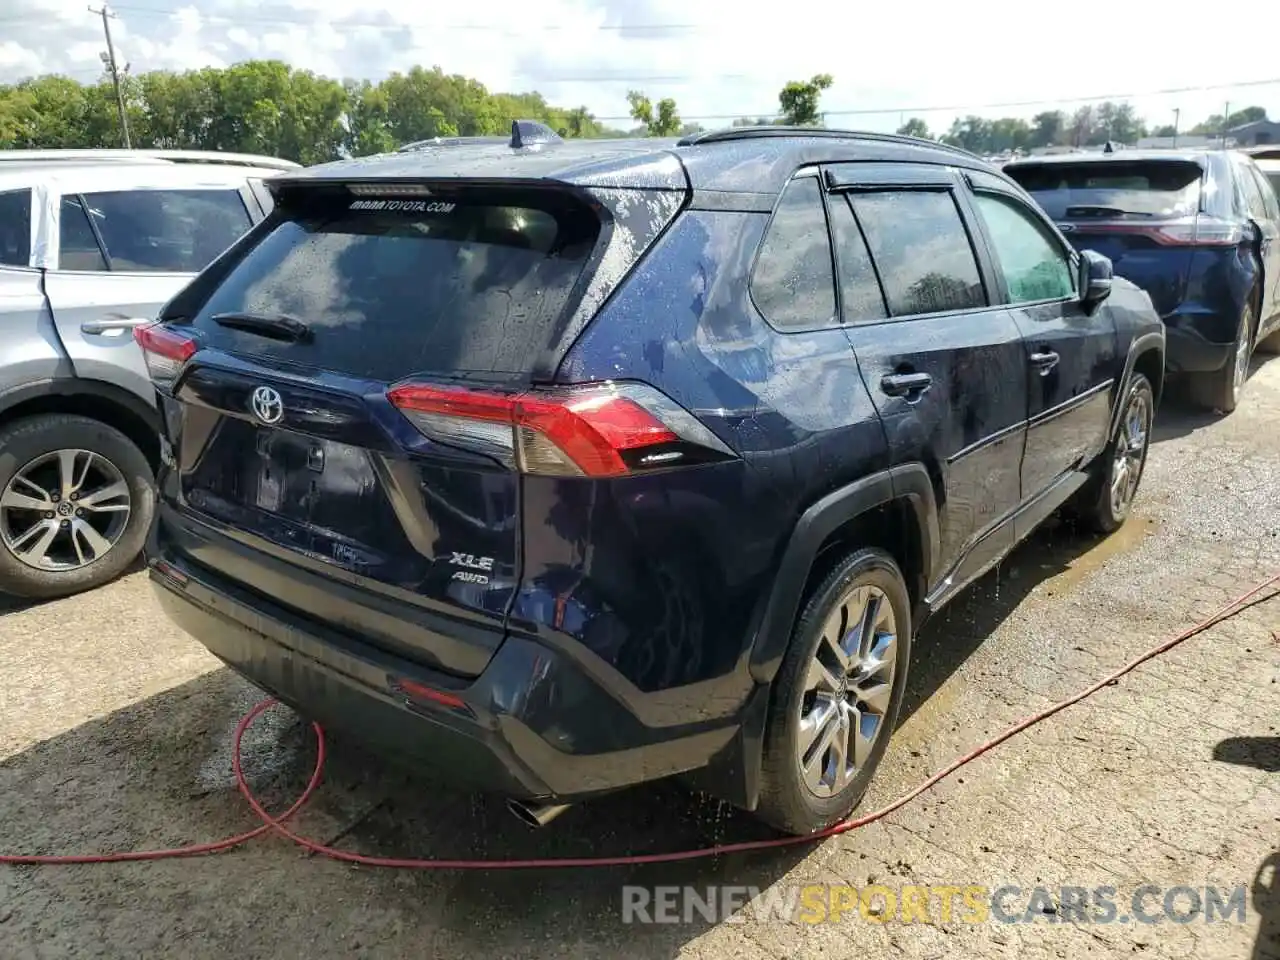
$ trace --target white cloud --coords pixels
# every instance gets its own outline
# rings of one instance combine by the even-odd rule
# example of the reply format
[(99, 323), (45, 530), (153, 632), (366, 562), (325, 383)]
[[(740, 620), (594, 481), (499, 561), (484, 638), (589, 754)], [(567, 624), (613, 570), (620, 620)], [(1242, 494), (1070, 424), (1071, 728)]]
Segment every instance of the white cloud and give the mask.
[[(1208, 87), (1213, 89), (1130, 98), (1151, 123), (1166, 123), (1180, 107), (1184, 127), (1232, 105), (1261, 104), (1280, 117), (1280, 83), (1228, 87), (1224, 85), (1280, 78), (1268, 59), (1177, 54), (1192, 42), (1187, 19), (1136, 0), (1113, 0), (1103, 21), (1080, 22), (1067, 8), (1033, 7), (1022, 0), (978, 0), (964, 4), (935, 0), (906, 4), (805, 3), (744, 5), (738, 0), (479, 0), (465, 5), (408, 4), (397, 0), (212, 0), (120, 0), (112, 30), (121, 56), (136, 71), (218, 66), (253, 57), (275, 57), (327, 75), (374, 78), (418, 64), (476, 77), (492, 90), (539, 90), (554, 104), (584, 105), (601, 117), (626, 116), (625, 92), (633, 85), (656, 97), (672, 96), (689, 119), (774, 113), (783, 83), (829, 71), (836, 84), (822, 99), (832, 124), (891, 130), (906, 116), (921, 115), (937, 130), (959, 113), (1029, 116), (1041, 109), (1078, 106), (1081, 98), (1146, 93), (1171, 88)], [(79, 0), (0, 0), (0, 81), (53, 70), (91, 81), (100, 71), (101, 24)], [(1280, 34), (1280, 7), (1251, 8), (1249, 34), (1264, 37)]]

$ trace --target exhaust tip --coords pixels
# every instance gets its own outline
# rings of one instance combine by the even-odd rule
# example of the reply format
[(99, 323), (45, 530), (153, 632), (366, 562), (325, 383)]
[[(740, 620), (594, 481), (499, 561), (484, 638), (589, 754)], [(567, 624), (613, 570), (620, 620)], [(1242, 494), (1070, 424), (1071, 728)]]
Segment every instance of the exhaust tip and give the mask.
[(545, 826), (569, 808), (570, 804), (549, 804), (545, 805), (529, 804), (522, 801), (512, 799), (507, 801), (507, 808), (511, 813), (528, 826), (537, 829)]

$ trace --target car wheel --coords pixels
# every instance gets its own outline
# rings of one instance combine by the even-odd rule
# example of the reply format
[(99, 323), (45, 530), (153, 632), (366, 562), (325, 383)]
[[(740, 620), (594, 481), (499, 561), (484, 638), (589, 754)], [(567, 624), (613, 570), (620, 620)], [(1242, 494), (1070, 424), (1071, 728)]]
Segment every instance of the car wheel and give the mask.
[(1129, 514), (1144, 471), (1154, 416), (1155, 403), (1152, 385), (1145, 375), (1135, 372), (1131, 378), (1116, 433), (1105, 451), (1096, 461), (1090, 481), (1080, 492), (1070, 513), (1098, 533), (1110, 534), (1122, 526)]
[(1280, 354), (1280, 330), (1277, 330), (1255, 344), (1254, 351), (1258, 353), (1272, 355)]
[(101, 585), (123, 572), (135, 559), (143, 545), (154, 511), (154, 482), (151, 467), (138, 447), (120, 432), (103, 423), (81, 416), (53, 414), (26, 418), (0, 429), (0, 590), (28, 598), (46, 599), (70, 595)]
[(812, 594), (796, 624), (790, 645), (774, 683), (764, 741), (760, 800), (755, 816), (777, 829), (796, 836), (812, 833), (847, 818), (864, 794), (887, 747), (906, 684), (912, 635), (910, 603), (902, 574), (894, 560), (880, 549), (861, 549), (845, 557)]
[(1248, 376), (1250, 362), (1252, 355), (1253, 337), (1256, 321), (1255, 296), (1251, 295), (1240, 317), (1231, 356), (1222, 369), (1210, 373), (1194, 376), (1190, 385), (1193, 399), (1203, 408), (1224, 413), (1231, 413), (1236, 409)]

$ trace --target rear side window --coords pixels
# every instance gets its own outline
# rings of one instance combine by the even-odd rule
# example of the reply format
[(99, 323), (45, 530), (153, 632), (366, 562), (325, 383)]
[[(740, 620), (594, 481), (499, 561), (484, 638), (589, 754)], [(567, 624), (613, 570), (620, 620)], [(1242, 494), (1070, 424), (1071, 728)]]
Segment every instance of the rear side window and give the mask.
[(815, 177), (803, 177), (792, 181), (784, 190), (762, 242), (750, 284), (752, 298), (757, 308), (772, 326), (782, 330), (821, 327), (835, 323), (835, 283), (830, 244), (819, 184)]
[(198, 273), (244, 233), (252, 225), (243, 200), (237, 189), (190, 189), (116, 191), (85, 194), (84, 201), (105, 246), (110, 270), (120, 272)]
[(1267, 219), (1280, 220), (1280, 206), (1277, 202), (1277, 198), (1272, 184), (1257, 166), (1248, 163), (1245, 168), (1256, 184), (1262, 200), (1264, 214)]
[(1052, 239), (1049, 231), (1019, 204), (1000, 195), (987, 193), (976, 193), (975, 203), (990, 236), (1000, 268), (1006, 282), (1011, 304), (1068, 298), (1074, 294), (1074, 285), (1069, 261), (1058, 243)]
[(0, 192), (0, 265), (26, 267), (30, 265), (31, 201), (31, 190), (24, 190)]
[(1114, 160), (1046, 163), (1009, 167), (1004, 171), (1026, 189), (1053, 219), (1122, 218), (1128, 215), (1140, 217), (1182, 217), (1198, 213), (1203, 172), (1200, 165), (1188, 160)]
[[(275, 357), (387, 382), (415, 373), (526, 373), (533, 369), (557, 320), (565, 311), (599, 235), (599, 218), (585, 205), (562, 198), (522, 195), (503, 200), (487, 190), (484, 198), (431, 201), (353, 199), (347, 195), (292, 200), (275, 212), (280, 221), (228, 274), (200, 308), (194, 323), (227, 348)], [(222, 312), (292, 317), (312, 327), (310, 342), (285, 343), (222, 327), (213, 318)]]
[(881, 320), (888, 316), (884, 298), (865, 240), (854, 216), (847, 197), (834, 194), (830, 199), (829, 207), (839, 275), (842, 315), (844, 322), (853, 323)]
[(63, 197), (60, 207), (59, 232), (59, 269), (70, 271), (104, 272), (108, 267), (85, 210), (78, 197)]
[(986, 298), (974, 252), (953, 196), (949, 191), (902, 190), (851, 194), (852, 205), (862, 226), (873, 259), (879, 272), (892, 316), (945, 312), (985, 306)]

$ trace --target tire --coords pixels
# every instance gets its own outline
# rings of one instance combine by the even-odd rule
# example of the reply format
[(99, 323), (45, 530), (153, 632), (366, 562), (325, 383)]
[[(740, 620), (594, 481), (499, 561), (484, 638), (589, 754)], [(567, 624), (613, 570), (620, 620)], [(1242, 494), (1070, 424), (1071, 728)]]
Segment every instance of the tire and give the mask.
[[(1249, 297), (1239, 320), (1230, 358), (1220, 370), (1196, 375), (1191, 378), (1189, 385), (1191, 397), (1196, 404), (1208, 410), (1228, 414), (1236, 409), (1248, 376), (1248, 366), (1252, 352), (1252, 339), (1257, 317), (1257, 295), (1255, 291)], [(1243, 373), (1237, 380), (1237, 373), (1243, 360)]]
[(1280, 329), (1271, 333), (1264, 339), (1255, 344), (1253, 352), (1262, 354), (1273, 355), (1280, 354)]
[[(1133, 372), (1124, 398), (1121, 417), (1115, 434), (1102, 454), (1096, 459), (1090, 480), (1080, 491), (1067, 512), (1092, 531), (1105, 535), (1112, 533), (1121, 527), (1129, 515), (1144, 472), (1155, 408), (1154, 392), (1150, 381), (1141, 373)], [(1114, 496), (1118, 473), (1122, 469), (1128, 469), (1124, 496)], [(1119, 455), (1123, 447), (1129, 454), (1122, 459)]]
[[(31, 599), (49, 599), (68, 596), (102, 585), (119, 575), (135, 560), (143, 546), (155, 509), (154, 475), (148, 461), (136, 445), (116, 429), (93, 419), (76, 415), (50, 414), (21, 419), (0, 429), (0, 590)], [(63, 484), (67, 461), (72, 480)], [(73, 453), (69, 462), (59, 452)], [(96, 507), (87, 506), (96, 495)]]
[[(903, 576), (894, 560), (881, 549), (857, 549), (844, 558), (813, 592), (796, 623), (789, 647), (774, 683), (765, 730), (760, 800), (754, 816), (778, 830), (791, 835), (808, 835), (846, 819), (864, 795), (883, 756), (895, 723), (907, 678), (912, 639), (911, 608)], [(855, 620), (867, 596), (875, 596), (892, 618), (891, 624), (882, 613), (875, 622), (892, 630), (892, 671), (883, 668), (888, 659), (864, 658), (863, 664), (882, 664), (859, 684), (859, 671), (838, 679), (830, 668), (836, 663), (834, 646), (823, 637), (850, 636), (840, 616)], [(839, 764), (829, 748), (822, 748), (822, 758), (811, 769), (821, 769), (824, 781), (811, 788), (801, 771), (802, 762), (817, 751), (806, 751), (802, 715), (820, 732), (832, 725), (841, 733), (840, 723), (858, 715), (838, 703), (840, 690), (845, 692), (845, 705), (863, 704), (862, 717), (879, 716), (862, 762)], [(829, 683), (821, 686), (822, 694), (808, 689), (815, 657), (825, 661)], [(835, 739), (846, 746), (846, 757), (855, 752), (856, 738)], [(871, 649), (885, 654), (884, 629)], [(874, 696), (863, 700), (855, 696), (858, 689)], [(844, 772), (839, 780), (829, 775), (838, 769)], [(829, 694), (822, 688), (835, 686), (837, 693)], [(818, 722), (823, 716), (831, 718), (826, 725)]]

